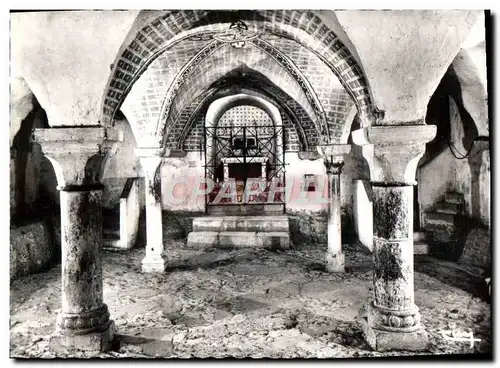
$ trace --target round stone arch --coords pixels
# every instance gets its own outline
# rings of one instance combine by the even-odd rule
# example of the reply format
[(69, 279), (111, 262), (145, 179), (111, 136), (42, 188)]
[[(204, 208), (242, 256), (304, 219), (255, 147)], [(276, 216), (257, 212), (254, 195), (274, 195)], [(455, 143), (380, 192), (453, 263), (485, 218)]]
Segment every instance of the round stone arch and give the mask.
[[(153, 61), (164, 51), (183, 40), (194, 37), (210, 37), (225, 38), (224, 42), (234, 42), (234, 38), (226, 36), (234, 30), (233, 26), (238, 17), (232, 19), (205, 11), (184, 10), (166, 12), (142, 25), (136, 24), (134, 29), (140, 29), (125, 39), (114, 63), (102, 100), (100, 122), (105, 126), (111, 124), (113, 115), (120, 107), (133, 85)], [(357, 59), (345, 45), (345, 42), (312, 11), (283, 10), (254, 11), (244, 19), (250, 33), (266, 32), (281, 37), (290, 38), (308, 49), (323, 60), (336, 76), (354, 101), (361, 115), (370, 117), (374, 108), (367, 80)], [(243, 35), (250, 40), (254, 35)], [(345, 75), (352, 75), (348, 80)], [(221, 12), (226, 15), (230, 12)]]
[(268, 96), (262, 91), (248, 87), (238, 87), (236, 91), (233, 86), (221, 88), (212, 88), (197, 106), (191, 115), (188, 121), (184, 126), (182, 131), (178, 139), (178, 149), (182, 149), (185, 141), (189, 133), (194, 126), (195, 122), (195, 118), (204, 108), (207, 104), (209, 105), (214, 101), (221, 98), (238, 94), (246, 94), (250, 96), (254, 96), (259, 97), (267, 101), (272, 105), (275, 103), (288, 115), (291, 123), (297, 134), (302, 151), (308, 151), (310, 146), (308, 141), (307, 136), (301, 123), (295, 112), (286, 102), (268, 91), (265, 91), (270, 94)]
[[(220, 119), (224, 113), (234, 107), (245, 105), (253, 106), (261, 109), (266, 112), (273, 122), (274, 126), (282, 125), (282, 118), (279, 110), (275, 105), (260, 97), (252, 95), (242, 94), (238, 94), (219, 98), (211, 103), (207, 111), (205, 121), (205, 129), (210, 132), (207, 136), (214, 137), (215, 133), (215, 129)], [(211, 159), (214, 154), (214, 139), (207, 139), (205, 150), (206, 157)], [(282, 157), (284, 146), (277, 146), (276, 157)], [(279, 130), (277, 139), (283, 140), (283, 130)]]

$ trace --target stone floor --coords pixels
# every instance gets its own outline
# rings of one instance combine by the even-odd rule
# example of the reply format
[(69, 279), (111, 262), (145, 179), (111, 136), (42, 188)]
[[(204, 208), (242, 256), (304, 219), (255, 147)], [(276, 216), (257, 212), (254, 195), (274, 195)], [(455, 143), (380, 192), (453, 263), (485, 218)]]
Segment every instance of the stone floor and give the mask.
[[(325, 273), (323, 263), (325, 248), (294, 249), (276, 253), (258, 249), (242, 249), (231, 251), (194, 251), (185, 248), (182, 242), (171, 242), (166, 246), (170, 259), (169, 270), (164, 274), (144, 274), (139, 271), (144, 249), (135, 249), (126, 253), (104, 252), (104, 298), (115, 321), (121, 342), (111, 352), (98, 354), (101, 358), (160, 357), (172, 358), (211, 357), (296, 358), (332, 358), (415, 355), (412, 351), (382, 353), (371, 351), (363, 339), (355, 317), (371, 286), (371, 256), (358, 251), (348, 250), (346, 259), (348, 272), (342, 275)], [(419, 354), (427, 355), (473, 353), (491, 353), (490, 305), (477, 297), (422, 273), (415, 272), (416, 303), (420, 308), (423, 322), (429, 334), (429, 349)], [(54, 329), (56, 311), (60, 306), (60, 265), (49, 271), (14, 281), (11, 285), (11, 358), (51, 358), (57, 356), (48, 349), (48, 337)], [(478, 340), (472, 349), (469, 342), (446, 341), (440, 331), (453, 328), (464, 331), (472, 331)], [(67, 357), (89, 357), (93, 355), (75, 351)]]

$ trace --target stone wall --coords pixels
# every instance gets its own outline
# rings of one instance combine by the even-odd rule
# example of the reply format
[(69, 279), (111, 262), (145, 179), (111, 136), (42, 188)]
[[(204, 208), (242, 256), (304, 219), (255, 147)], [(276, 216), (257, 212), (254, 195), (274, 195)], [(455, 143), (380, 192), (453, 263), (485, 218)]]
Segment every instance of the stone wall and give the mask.
[[(190, 193), (195, 181), (201, 179), (204, 175), (204, 160), (203, 153), (197, 152), (188, 152), (184, 158), (165, 158), (161, 171), (163, 209), (173, 211), (187, 211), (204, 212), (204, 196), (196, 198), (188, 196), (180, 203), (175, 198), (184, 198), (182, 190), (187, 188)], [(369, 180), (369, 170), (365, 160), (357, 147), (353, 145), (351, 152), (346, 158), (341, 178), (341, 205), (345, 213), (352, 217), (353, 195), (353, 180), (360, 179)], [(287, 152), (285, 156), (286, 182), (288, 186), (297, 181), (297, 188), (305, 174), (317, 175), (319, 180), (324, 180), (326, 176), (326, 171), (322, 160), (301, 160), (296, 152)], [(305, 211), (309, 213), (321, 212), (326, 209), (326, 204), (320, 203), (287, 203), (287, 209), (294, 211)], [(173, 201), (171, 191), (179, 178), (186, 182), (190, 179), (189, 184), (176, 184), (175, 196)]]
[(10, 215), (14, 222), (22, 221), (37, 217), (41, 207), (54, 202), (58, 204), (58, 195), (55, 174), (49, 161), (43, 156), (41, 146), (31, 142), (32, 129), (48, 127), (47, 115), (33, 95), (31, 95), (31, 110), (25, 115), (27, 107), (15, 100), (11, 105), (11, 110), (13, 122), (10, 134)]
[(47, 269), (60, 260), (60, 222), (58, 216), (49, 217), (44, 221), (39, 221), (10, 228), (10, 275), (11, 281), (19, 277), (24, 276), (43, 271)]
[(459, 262), (479, 267), (491, 271), (492, 264), (491, 263), (492, 260), (491, 255), (492, 252), (491, 247), (491, 235), (489, 230), (480, 228), (475, 228), (469, 232), (466, 238), (465, 244), (462, 256)]
[[(115, 121), (115, 129), (119, 130), (123, 132), (123, 141), (118, 142), (116, 153), (109, 158), (106, 164), (103, 175), (102, 182), (105, 186), (102, 197), (103, 203), (103, 207), (108, 208), (113, 208), (119, 205), (119, 199), (127, 179), (131, 177), (138, 177), (140, 172), (140, 163), (134, 152), (136, 145), (135, 139), (129, 124), (125, 118), (121, 118)], [(140, 197), (143, 203), (144, 199), (143, 179), (140, 182)]]
[(307, 211), (298, 211), (288, 210), (289, 223), (290, 229), (290, 236), (293, 247), (299, 247), (310, 245), (327, 245), (327, 219), (326, 211), (316, 212), (312, 213)]
[[(421, 212), (432, 210), (437, 203), (442, 200), (446, 191), (454, 191), (464, 195), (465, 202), (464, 215), (470, 218), (482, 226), (489, 227), (491, 222), (490, 209), (490, 155), (487, 141), (472, 141), (478, 135), (464, 109), (451, 97), (449, 101), (450, 137), (453, 147), (449, 147), (448, 142), (443, 141), (444, 149), (430, 161), (418, 169), (419, 201)], [(467, 154), (467, 158), (460, 159)]]
[(449, 149), (447, 148), (442, 151), (433, 159), (424, 165), (418, 168), (417, 172), (418, 192), (418, 197), (421, 215), (425, 212), (432, 210), (438, 202), (442, 200), (447, 191), (453, 191), (455, 187), (455, 160)]

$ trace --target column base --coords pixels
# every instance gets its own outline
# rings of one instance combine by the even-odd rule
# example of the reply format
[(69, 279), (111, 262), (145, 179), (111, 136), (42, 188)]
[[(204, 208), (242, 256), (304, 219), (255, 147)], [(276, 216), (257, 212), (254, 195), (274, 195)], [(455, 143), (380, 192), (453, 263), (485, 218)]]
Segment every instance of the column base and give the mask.
[[(360, 319), (362, 329), (365, 340), (372, 349), (376, 351), (397, 351), (401, 350), (412, 351), (421, 351), (426, 349), (428, 344), (428, 335), (424, 328), (419, 322), (420, 316), (418, 313), (411, 318), (415, 319), (418, 318), (416, 324), (410, 327), (404, 327), (400, 328), (384, 326), (376, 323), (385, 317), (370, 303), (361, 311)], [(387, 318), (391, 321), (401, 320), (401, 317), (394, 315)]]
[(142, 261), (142, 272), (150, 273), (155, 272), (165, 272), (167, 263), (167, 260), (165, 259), (160, 255), (146, 255), (146, 256)]
[(337, 253), (333, 254), (329, 252), (327, 252), (326, 259), (326, 268), (328, 272), (337, 273), (344, 273), (345, 271), (345, 254), (342, 252)]
[(78, 330), (58, 330), (49, 338), (49, 348), (57, 353), (64, 354), (70, 353), (76, 351), (91, 352), (95, 352), (95, 353), (108, 351), (112, 348), (115, 329), (114, 321), (110, 320), (102, 329), (88, 333), (78, 334)]

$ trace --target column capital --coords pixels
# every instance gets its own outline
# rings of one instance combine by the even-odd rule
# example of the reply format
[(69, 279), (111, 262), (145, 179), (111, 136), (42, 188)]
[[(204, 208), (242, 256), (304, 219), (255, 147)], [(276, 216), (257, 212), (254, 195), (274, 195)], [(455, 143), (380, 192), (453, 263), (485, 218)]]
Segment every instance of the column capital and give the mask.
[(344, 158), (343, 157), (350, 153), (351, 148), (351, 144), (334, 144), (330, 145), (319, 145), (317, 146), (317, 150), (318, 154), (322, 157), (329, 156), (340, 157)]
[(398, 125), (396, 126), (372, 126), (357, 130), (352, 133), (353, 142), (362, 147), (363, 155), (368, 162), (370, 168), (372, 184), (393, 185), (415, 185), (415, 174), (418, 162), (425, 152), (425, 144), (433, 139), (436, 134), (436, 126), (432, 125)]
[(150, 182), (154, 182), (155, 177), (158, 170), (163, 162), (163, 157), (161, 156), (139, 156), (139, 159), (145, 175)]
[(329, 174), (340, 175), (345, 162), (343, 157), (335, 156), (326, 156), (324, 159), (324, 166), (325, 164), (327, 174)]
[(344, 165), (344, 161), (345, 157), (351, 151), (351, 146), (347, 144), (339, 144), (337, 145), (323, 145), (317, 146), (317, 150), (319, 155), (324, 158), (324, 166), (325, 164), (327, 174), (333, 174), (340, 175)]
[(102, 187), (100, 180), (106, 159), (116, 151), (116, 143), (123, 140), (123, 135), (121, 131), (112, 130), (101, 127), (68, 127), (62, 128), (34, 129), (32, 140), (41, 145), (42, 151), (52, 164), (55, 172), (59, 190), (70, 190), (98, 189)]

